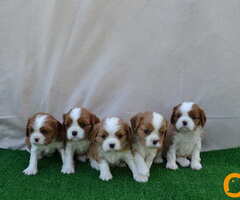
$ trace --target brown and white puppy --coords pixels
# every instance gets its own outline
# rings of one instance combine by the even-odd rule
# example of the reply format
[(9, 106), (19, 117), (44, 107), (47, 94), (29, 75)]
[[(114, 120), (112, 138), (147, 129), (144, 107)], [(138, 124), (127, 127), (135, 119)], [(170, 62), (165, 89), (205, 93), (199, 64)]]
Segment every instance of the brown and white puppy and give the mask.
[[(187, 167), (191, 164), (191, 168), (195, 170), (199, 170), (202, 168), (200, 156), (201, 146), (201, 139), (203, 132), (203, 128), (206, 122), (206, 117), (204, 111), (196, 104), (192, 102), (184, 102), (178, 105), (173, 108), (171, 119), (171, 123), (175, 129), (174, 133), (171, 139), (171, 143), (172, 143), (169, 147), (167, 154), (167, 163), (166, 167), (174, 170), (178, 168), (177, 162), (183, 167)], [(190, 158), (191, 162), (187, 159)]]
[(154, 159), (156, 158), (157, 154), (161, 150), (165, 136), (167, 132), (168, 126), (168, 121), (164, 119), (164, 118), (161, 114), (154, 112), (145, 112), (143, 113), (139, 113), (134, 116), (131, 120), (131, 124), (133, 133), (133, 151), (135, 163), (138, 169), (138, 173), (148, 179), (149, 175), (150, 168)]
[(23, 172), (24, 174), (29, 175), (34, 175), (38, 172), (37, 167), (38, 159), (43, 155), (47, 154), (52, 153), (56, 150), (57, 150), (61, 153), (62, 159), (63, 161), (64, 159), (64, 142), (63, 144), (64, 138), (64, 133), (62, 124), (54, 118), (54, 117), (47, 113), (37, 113), (30, 118), (29, 118), (27, 123), (26, 130), (26, 136), (25, 140), (28, 147), (30, 151), (30, 158), (29, 165)]
[(77, 155), (79, 160), (81, 161), (85, 161), (86, 159), (86, 154), (88, 150), (90, 143), (90, 135), (93, 128), (95, 124), (99, 122), (99, 118), (95, 115), (86, 109), (84, 108), (73, 108), (67, 113), (63, 115), (63, 123), (65, 130), (66, 137), (65, 158), (63, 166), (61, 172), (67, 174), (74, 173), (75, 169), (74, 168), (74, 155)]
[(95, 125), (93, 133), (92, 142), (89, 151), (89, 155), (91, 167), (95, 169), (100, 171), (100, 179), (106, 181), (112, 179), (112, 175), (110, 169), (110, 165), (121, 165), (122, 162), (126, 163), (132, 172), (135, 180), (140, 182), (144, 181), (138, 176), (133, 157), (131, 150), (131, 131), (129, 126), (124, 122), (118, 118), (114, 117), (110, 117), (112, 118), (107, 118), (101, 122)]

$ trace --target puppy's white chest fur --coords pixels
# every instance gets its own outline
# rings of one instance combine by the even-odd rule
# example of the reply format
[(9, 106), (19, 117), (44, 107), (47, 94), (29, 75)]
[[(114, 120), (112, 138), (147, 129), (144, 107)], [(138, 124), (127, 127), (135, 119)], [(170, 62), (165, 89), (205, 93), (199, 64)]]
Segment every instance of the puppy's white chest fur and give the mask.
[(82, 140), (80, 141), (73, 141), (69, 142), (72, 147), (72, 150), (77, 152), (79, 153), (83, 153), (87, 152), (87, 151), (89, 147), (90, 142), (87, 140)]
[(196, 144), (200, 141), (201, 141), (201, 136), (202, 130), (198, 129), (192, 132), (186, 133), (176, 133), (176, 135), (174, 137), (173, 141), (175, 144), (176, 150), (176, 154), (179, 156), (187, 156), (191, 155)]
[(38, 145), (34, 147), (37, 149), (39, 149), (37, 150), (45, 153), (43, 154), (49, 154), (53, 153), (58, 149), (64, 148), (63, 147), (63, 143), (61, 142), (53, 142), (53, 143), (46, 145)]
[(126, 152), (113, 152), (109, 151), (109, 152), (100, 151), (101, 156), (104, 157), (105, 161), (106, 159), (108, 163), (109, 162), (110, 164), (117, 165), (124, 159), (125, 153)]
[(133, 145), (136, 151), (141, 154), (141, 155), (145, 160), (148, 156), (155, 157), (157, 153), (157, 149), (156, 148), (152, 148), (146, 147), (142, 145), (137, 143), (138, 144)]

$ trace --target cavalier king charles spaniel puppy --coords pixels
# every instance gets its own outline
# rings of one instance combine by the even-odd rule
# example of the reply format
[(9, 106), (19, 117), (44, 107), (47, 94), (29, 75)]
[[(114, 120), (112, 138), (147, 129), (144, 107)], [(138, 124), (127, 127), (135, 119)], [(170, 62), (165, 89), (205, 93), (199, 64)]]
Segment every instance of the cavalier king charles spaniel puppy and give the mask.
[(146, 112), (142, 113), (137, 113), (131, 120), (131, 125), (133, 133), (133, 143), (132, 145), (135, 163), (139, 174), (147, 180), (148, 180), (150, 169), (152, 164), (158, 153), (162, 151), (162, 147), (164, 140), (168, 127), (168, 121), (164, 119), (164, 118), (161, 114), (154, 112)]
[(100, 180), (107, 181), (113, 178), (110, 169), (110, 165), (121, 166), (123, 162), (129, 167), (132, 173), (135, 180), (139, 182), (143, 182), (145, 181), (137, 172), (132, 153), (131, 148), (131, 130), (127, 123), (124, 122), (118, 118), (114, 117), (110, 117), (105, 119), (101, 122), (95, 125), (93, 133), (90, 147), (89, 151), (89, 155), (91, 167), (95, 169), (100, 171)]
[(200, 156), (202, 135), (203, 135), (203, 128), (206, 122), (206, 117), (203, 109), (198, 105), (192, 102), (184, 102), (178, 105), (173, 108), (171, 119), (171, 123), (173, 126), (174, 130), (170, 137), (170, 144), (167, 151), (167, 163), (166, 167), (170, 169), (177, 170), (178, 166), (176, 162), (183, 167), (187, 167), (190, 165), (192, 169), (196, 170), (200, 170), (202, 168)]
[(65, 154), (65, 158), (63, 166), (61, 172), (67, 174), (69, 174), (74, 173), (75, 169), (74, 168), (74, 155), (76, 155), (80, 161), (86, 161), (86, 154), (88, 150), (90, 143), (90, 138), (91, 132), (95, 124), (99, 122), (99, 118), (95, 115), (86, 109), (84, 108), (74, 108), (70, 110), (70, 111), (63, 115), (63, 124), (65, 129), (66, 139)]
[(30, 152), (30, 159), (28, 167), (23, 171), (24, 174), (29, 175), (33, 175), (37, 174), (38, 168), (37, 170), (38, 159), (40, 159), (43, 155), (54, 153), (56, 149), (57, 150), (61, 153), (62, 160), (64, 160), (64, 132), (62, 124), (54, 118), (54, 117), (47, 113), (37, 113), (30, 118), (29, 118), (27, 123), (26, 130), (26, 136), (25, 141), (27, 145)]

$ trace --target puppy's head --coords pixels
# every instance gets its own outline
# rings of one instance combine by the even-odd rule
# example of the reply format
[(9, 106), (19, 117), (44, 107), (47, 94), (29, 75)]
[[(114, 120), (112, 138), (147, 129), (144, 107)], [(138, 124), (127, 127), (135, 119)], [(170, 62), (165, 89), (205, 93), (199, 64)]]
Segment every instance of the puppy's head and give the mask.
[(136, 137), (141, 143), (147, 147), (154, 148), (160, 148), (162, 145), (164, 139), (167, 132), (168, 126), (168, 121), (164, 119), (162, 115), (158, 113), (154, 112), (146, 112), (144, 113), (139, 113), (132, 118), (131, 120), (131, 124), (133, 132), (137, 137)]
[(28, 144), (35, 145), (42, 145), (49, 144), (56, 140), (61, 138), (62, 131), (63, 129), (62, 124), (49, 114), (47, 113), (38, 113), (29, 118), (28, 120), (26, 130), (26, 141)]
[(129, 125), (124, 122), (118, 118), (114, 117), (110, 117), (112, 118), (107, 118), (100, 123), (99, 123), (94, 127), (93, 142), (95, 142), (101, 145), (102, 149), (106, 152), (113, 151), (120, 151), (125, 149), (129, 147), (131, 138), (131, 131)]
[(183, 102), (183, 103), (178, 105), (173, 108), (173, 110), (171, 118), (171, 122), (175, 127), (178, 131), (185, 132), (193, 131), (197, 128), (200, 127), (204, 127), (204, 126), (206, 122), (206, 116), (203, 109), (201, 109), (198, 105), (191, 102)]
[(84, 139), (89, 139), (89, 135), (92, 130), (94, 125), (99, 122), (99, 120), (96, 116), (86, 109), (84, 108), (73, 108), (67, 113), (63, 115), (63, 124), (66, 132), (66, 136), (67, 140), (71, 140), (76, 141)]

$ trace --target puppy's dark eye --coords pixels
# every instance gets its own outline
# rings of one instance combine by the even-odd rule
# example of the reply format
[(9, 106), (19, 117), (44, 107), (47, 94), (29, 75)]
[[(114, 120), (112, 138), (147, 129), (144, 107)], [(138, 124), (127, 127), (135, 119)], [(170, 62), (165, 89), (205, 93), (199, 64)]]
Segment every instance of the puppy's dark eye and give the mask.
[(119, 134), (118, 137), (120, 140), (123, 136), (123, 134)]
[(82, 122), (79, 122), (80, 127), (84, 128), (85, 127), (88, 125)]
[(45, 135), (46, 134), (49, 132), (45, 129), (41, 129), (41, 133)]
[(106, 135), (102, 135), (102, 138), (105, 139), (106, 137)]
[(152, 132), (148, 129), (144, 129), (144, 133), (147, 135), (148, 135)]
[(195, 120), (200, 119), (196, 116), (192, 116), (192, 119)]
[(179, 112), (176, 116), (176, 118), (180, 118), (181, 116), (181, 114)]
[(31, 128), (29, 129), (30, 133), (34, 132), (34, 130), (35, 129)]

